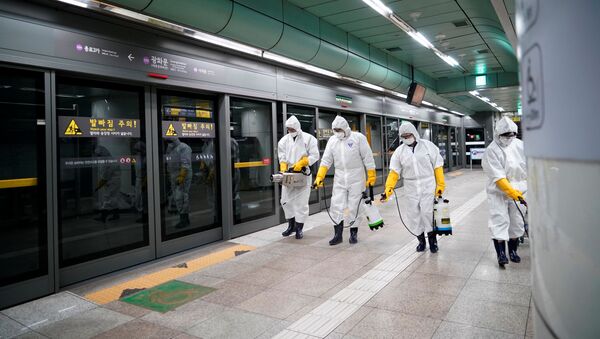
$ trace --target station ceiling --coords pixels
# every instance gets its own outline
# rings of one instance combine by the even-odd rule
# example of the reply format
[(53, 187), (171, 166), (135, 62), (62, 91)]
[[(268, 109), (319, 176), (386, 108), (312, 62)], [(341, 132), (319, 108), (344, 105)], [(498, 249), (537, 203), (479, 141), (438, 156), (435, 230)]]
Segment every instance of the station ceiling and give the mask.
[[(438, 105), (469, 114), (482, 111), (496, 111), (493, 107), (468, 93), (477, 90), (506, 111), (516, 111), (519, 99), (518, 82), (518, 63), (509, 36), (514, 34), (515, 0), (381, 0), (393, 13), (425, 37), (435, 49), (457, 61), (460, 66), (451, 66), (431, 49), (425, 47), (388, 19), (361, 0), (177, 0), (112, 0), (108, 2), (152, 16), (225, 37), (302, 62), (395, 91), (405, 93), (412, 80), (429, 87), (425, 99)], [(488, 80), (485, 85), (476, 85), (475, 76), (486, 74)]]

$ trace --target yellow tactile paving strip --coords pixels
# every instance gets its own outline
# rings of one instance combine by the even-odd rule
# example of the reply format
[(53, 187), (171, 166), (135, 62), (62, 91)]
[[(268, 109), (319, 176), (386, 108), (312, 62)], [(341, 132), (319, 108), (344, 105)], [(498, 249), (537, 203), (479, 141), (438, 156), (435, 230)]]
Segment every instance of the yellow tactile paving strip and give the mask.
[(457, 177), (463, 174), (463, 172), (461, 171), (453, 171), (455, 172), (451, 172), (446, 175), (453, 177)]
[(175, 267), (171, 267), (152, 273), (94, 292), (85, 295), (85, 298), (99, 304), (106, 304), (119, 299), (124, 290), (133, 289), (147, 289), (189, 274), (202, 269), (225, 261), (234, 257), (238, 251), (252, 251), (256, 247), (245, 245), (236, 245), (186, 262)]

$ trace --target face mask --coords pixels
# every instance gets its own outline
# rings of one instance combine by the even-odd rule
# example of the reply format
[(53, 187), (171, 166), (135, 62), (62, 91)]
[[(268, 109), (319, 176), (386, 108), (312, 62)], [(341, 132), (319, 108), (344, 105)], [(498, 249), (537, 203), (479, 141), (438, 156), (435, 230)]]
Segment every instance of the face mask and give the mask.
[(505, 147), (509, 146), (511, 144), (515, 137), (500, 137), (499, 140), (501, 145)]
[(345, 137), (345, 133), (343, 132), (335, 132), (336, 137), (339, 139), (343, 139)]
[(408, 146), (412, 145), (415, 141), (415, 138), (414, 137), (410, 137), (408, 138), (402, 138), (403, 143), (407, 145)]
[(288, 132), (289, 135), (294, 138), (298, 135), (298, 134), (297, 130), (296, 132)]

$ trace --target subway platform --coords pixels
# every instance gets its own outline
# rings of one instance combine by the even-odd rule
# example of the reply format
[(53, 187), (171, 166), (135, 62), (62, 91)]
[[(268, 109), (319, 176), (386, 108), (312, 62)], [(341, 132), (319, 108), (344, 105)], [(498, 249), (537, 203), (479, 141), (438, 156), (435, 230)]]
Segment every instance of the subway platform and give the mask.
[(488, 211), (485, 192), (485, 179), (482, 171), (465, 169), (447, 174), (447, 195), (452, 204), (453, 235), (439, 239), (439, 253), (415, 253), (416, 239), (401, 225), (394, 200), (378, 205), (386, 223), (383, 229), (371, 231), (363, 224), (359, 230), (359, 244), (350, 245), (346, 228), (343, 243), (334, 247), (327, 245), (333, 231), (326, 211), (313, 215), (306, 222), (304, 239), (282, 238), (283, 225), (228, 241), (215, 244), (95, 279), (69, 288), (57, 294), (0, 311), (0, 338), (353, 338), (533, 338), (529, 238), (520, 247), (521, 264), (509, 263), (503, 271), (498, 267), (487, 224)]

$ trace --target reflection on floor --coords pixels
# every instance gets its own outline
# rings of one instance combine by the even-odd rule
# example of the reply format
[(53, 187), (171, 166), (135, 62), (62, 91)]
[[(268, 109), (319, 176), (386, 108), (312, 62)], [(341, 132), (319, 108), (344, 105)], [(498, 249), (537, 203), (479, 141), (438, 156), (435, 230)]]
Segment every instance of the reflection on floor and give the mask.
[(281, 238), (282, 225), (233, 240), (259, 248), (219, 264), (179, 277), (179, 281), (209, 287), (216, 290), (165, 313), (158, 312), (119, 301), (113, 301), (101, 306), (88, 301), (82, 296), (173, 266), (177, 261), (170, 261), (166, 267), (142, 266), (136, 271), (117, 274), (110, 279), (101, 279), (58, 294), (0, 312), (0, 336), (9, 337), (25, 334), (31, 337), (71, 338), (87, 338), (96, 336), (104, 338), (170, 337), (185, 338), (243, 338), (300, 337), (353, 338), (479, 338), (486, 337), (517, 338), (532, 337), (530, 261), (528, 239), (520, 248), (521, 264), (510, 263), (504, 271), (498, 268), (487, 225), (487, 206), (483, 192), (485, 181), (481, 171), (464, 171), (460, 176), (448, 176), (448, 196), (453, 204), (454, 235), (439, 240), (440, 252), (414, 253), (414, 239), (399, 222), (395, 204), (379, 205), (387, 226), (373, 233), (363, 226), (359, 232), (359, 244), (349, 245), (347, 229), (342, 244), (331, 248), (327, 243), (332, 234), (331, 222), (325, 212), (311, 216), (308, 221), (304, 239)]

